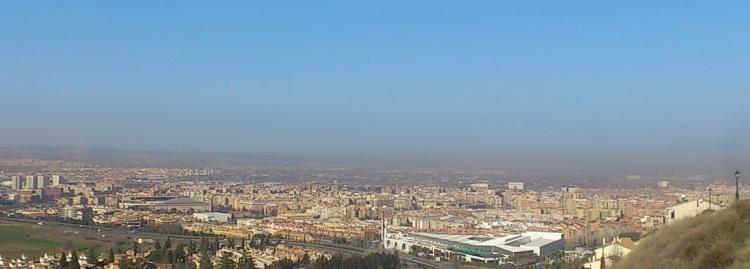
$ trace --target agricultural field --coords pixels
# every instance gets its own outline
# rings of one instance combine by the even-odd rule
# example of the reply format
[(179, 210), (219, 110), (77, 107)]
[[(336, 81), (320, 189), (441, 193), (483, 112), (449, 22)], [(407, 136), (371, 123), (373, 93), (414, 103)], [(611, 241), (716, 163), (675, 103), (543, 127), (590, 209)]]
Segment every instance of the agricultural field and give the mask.
[(108, 251), (110, 247), (116, 249), (125, 249), (131, 247), (130, 238), (124, 234), (116, 234), (98, 231), (97, 229), (85, 228), (77, 228), (58, 226), (48, 226), (35, 224), (0, 221), (0, 255), (7, 257), (18, 257), (24, 254), (30, 257), (38, 257), (46, 253), (53, 253), (62, 251), (63, 249), (74, 250), (87, 253), (92, 247), (95, 253), (99, 253)]

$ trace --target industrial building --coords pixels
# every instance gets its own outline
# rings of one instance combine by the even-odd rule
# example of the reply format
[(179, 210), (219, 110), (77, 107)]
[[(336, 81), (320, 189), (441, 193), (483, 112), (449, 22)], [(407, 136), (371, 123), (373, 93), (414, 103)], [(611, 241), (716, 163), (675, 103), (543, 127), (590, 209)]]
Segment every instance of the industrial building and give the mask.
[(190, 198), (174, 198), (165, 201), (157, 202), (152, 204), (151, 207), (156, 210), (161, 210), (171, 212), (211, 212), (211, 204), (198, 200)]
[(560, 253), (564, 248), (564, 239), (562, 233), (542, 232), (529, 232), (498, 237), (477, 235), (460, 235), (413, 232), (388, 234), (385, 230), (383, 242), (385, 248), (405, 253), (423, 253), (439, 260), (444, 259), (457, 259), (467, 262), (478, 262), (503, 264), (511, 257), (549, 257)]

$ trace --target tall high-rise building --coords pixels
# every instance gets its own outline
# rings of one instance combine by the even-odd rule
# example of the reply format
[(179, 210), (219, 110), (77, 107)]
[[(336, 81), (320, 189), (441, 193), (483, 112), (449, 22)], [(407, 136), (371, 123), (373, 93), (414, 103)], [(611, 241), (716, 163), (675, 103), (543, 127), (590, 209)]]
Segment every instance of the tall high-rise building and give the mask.
[(93, 209), (90, 207), (83, 207), (81, 211), (82, 215), (81, 224), (86, 225), (92, 225), (93, 223)]
[(28, 190), (36, 189), (36, 181), (34, 176), (25, 176), (24, 184), (23, 189)]
[(74, 207), (70, 206), (66, 206), (60, 211), (61, 217), (67, 219), (71, 219), (75, 218), (76, 213), (76, 209)]
[(46, 187), (48, 184), (47, 177), (42, 175), (40, 175), (36, 177), (36, 188), (39, 189)]
[(12, 183), (12, 189), (16, 190), (20, 190), (23, 189), (24, 185), (24, 182), (20, 176), (13, 176), (11, 177)]
[(575, 214), (577, 207), (577, 200), (580, 199), (580, 193), (578, 192), (578, 188), (574, 187), (562, 187), (561, 190), (562, 193), (561, 198), (561, 204), (563, 205), (566, 214)]
[(53, 186), (57, 186), (63, 183), (63, 177), (59, 175), (52, 175), (51, 178), (51, 185)]

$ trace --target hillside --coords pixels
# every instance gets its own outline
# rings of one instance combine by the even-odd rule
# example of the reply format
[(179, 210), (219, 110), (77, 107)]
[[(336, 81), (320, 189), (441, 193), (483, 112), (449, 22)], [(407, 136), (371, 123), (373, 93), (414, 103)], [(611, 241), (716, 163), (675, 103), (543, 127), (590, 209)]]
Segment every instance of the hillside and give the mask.
[(627, 256), (612, 268), (621, 269), (639, 268), (643, 269), (680, 268), (694, 268), (698, 269), (713, 268), (750, 268), (750, 201), (745, 200), (734, 204), (727, 209), (714, 212), (705, 212), (698, 216), (676, 222), (663, 228), (646, 238)]

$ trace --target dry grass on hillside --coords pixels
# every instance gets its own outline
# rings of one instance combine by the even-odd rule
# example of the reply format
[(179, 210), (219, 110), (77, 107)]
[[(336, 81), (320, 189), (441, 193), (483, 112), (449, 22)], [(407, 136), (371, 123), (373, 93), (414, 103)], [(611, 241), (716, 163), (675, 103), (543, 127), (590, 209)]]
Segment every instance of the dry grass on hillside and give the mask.
[(635, 268), (650, 269), (679, 268), (692, 269), (727, 268), (731, 269), (750, 268), (750, 201), (741, 201), (724, 210), (713, 212), (705, 212), (701, 215), (676, 222), (665, 227), (644, 239), (631, 253), (612, 268), (618, 269), (628, 269)]

